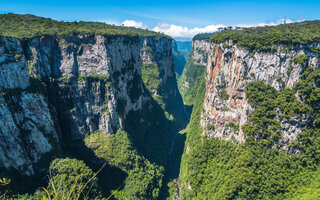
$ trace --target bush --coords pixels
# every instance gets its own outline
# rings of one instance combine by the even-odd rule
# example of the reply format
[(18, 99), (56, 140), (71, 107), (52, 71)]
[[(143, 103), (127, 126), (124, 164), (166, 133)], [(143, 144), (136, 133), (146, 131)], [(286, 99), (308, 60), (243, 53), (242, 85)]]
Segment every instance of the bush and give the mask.
[(95, 197), (99, 195), (95, 189), (97, 179), (91, 169), (85, 165), (83, 161), (80, 161), (76, 159), (66, 158), (62, 159), (56, 159), (51, 163), (50, 168), (51, 175), (50, 182), (46, 191), (48, 195), (48, 197), (52, 196), (56, 199), (65, 199), (67, 200), (84, 198), (89, 196), (89, 192), (91, 192), (90, 195)]
[(302, 65), (305, 64), (308, 59), (308, 56), (303, 54), (303, 55), (298, 56), (293, 59), (293, 61), (294, 63)]
[(219, 97), (223, 100), (228, 100), (229, 99), (229, 95), (226, 90), (227, 89), (222, 89), (219, 94)]

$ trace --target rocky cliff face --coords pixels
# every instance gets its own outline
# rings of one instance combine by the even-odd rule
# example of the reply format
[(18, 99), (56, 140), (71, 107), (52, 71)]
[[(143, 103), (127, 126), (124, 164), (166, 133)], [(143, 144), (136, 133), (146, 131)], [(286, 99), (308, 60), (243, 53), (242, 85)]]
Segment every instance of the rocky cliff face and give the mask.
[(174, 40), (173, 39), (172, 46), (172, 50), (174, 59), (175, 67), (175, 71), (180, 77), (182, 73), (185, 65), (186, 64), (186, 60), (183, 54), (183, 53), (178, 50), (177, 42)]
[[(237, 45), (233, 45), (232, 40), (227, 42), (218, 44), (214, 43), (210, 45), (209, 58), (207, 67), (206, 84), (206, 92), (204, 102), (204, 111), (202, 114), (201, 124), (205, 129), (203, 134), (212, 137), (220, 138), (226, 140), (233, 140), (233, 138), (242, 143), (245, 139), (242, 128), (247, 121), (253, 110), (246, 97), (245, 87), (249, 82), (258, 81), (262, 81), (274, 87), (278, 91), (285, 87), (290, 88), (300, 79), (300, 75), (307, 65), (310, 65), (318, 67), (320, 63), (316, 54), (309, 50), (312, 48), (319, 47), (320, 43), (314, 43), (307, 45), (296, 45), (292, 47), (282, 45), (277, 47), (277, 51), (273, 53), (251, 52)], [(298, 134), (306, 127), (306, 115), (301, 118), (297, 117), (291, 117), (290, 119), (280, 120), (281, 128), (280, 132), (282, 137), (279, 142), (281, 147), (287, 150), (287, 145), (296, 139)], [(302, 62), (295, 61), (295, 58), (301, 58), (301, 54), (309, 56)], [(230, 124), (236, 125), (236, 128)]]
[(202, 40), (193, 40), (191, 50), (191, 56), (195, 64), (202, 65), (207, 65), (208, 59), (209, 48), (210, 46), (209, 39), (204, 39)]
[[(0, 89), (1, 93), (0, 102), (0, 168), (17, 170), (30, 176), (35, 173), (35, 164), (46, 154), (51, 154), (60, 150), (61, 142), (79, 140), (98, 130), (106, 134), (114, 134), (117, 130), (122, 129), (128, 113), (132, 111), (139, 111), (149, 102), (151, 97), (144, 84), (141, 77), (141, 65), (149, 63), (156, 63), (160, 74), (161, 82), (161, 91), (152, 91), (156, 93), (167, 92), (167, 98), (163, 99), (165, 103), (180, 97), (176, 87), (171, 83), (175, 78), (171, 39), (164, 37), (157, 39), (153, 37), (135, 37), (78, 35), (73, 37), (37, 37), (23, 41), (14, 38), (0, 37)], [(180, 112), (185, 112), (181, 102), (178, 111), (168, 110), (174, 117)], [(145, 49), (152, 49), (151, 53)]]
[(199, 82), (203, 75), (205, 71), (205, 65), (206, 67), (208, 61), (209, 47), (210, 47), (209, 38), (207, 39), (201, 39), (193, 40), (188, 60), (183, 72), (178, 82), (179, 88), (184, 100), (184, 103), (188, 105), (193, 104), (194, 98), (196, 94), (197, 88), (199, 84)]

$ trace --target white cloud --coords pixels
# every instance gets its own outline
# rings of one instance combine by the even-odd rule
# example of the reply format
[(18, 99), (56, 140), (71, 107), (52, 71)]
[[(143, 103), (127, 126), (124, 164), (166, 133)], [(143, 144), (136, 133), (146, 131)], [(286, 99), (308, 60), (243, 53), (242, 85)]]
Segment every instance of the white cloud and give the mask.
[(190, 28), (172, 24), (160, 23), (151, 30), (158, 32), (162, 32), (173, 37), (178, 38), (178, 37), (191, 38), (197, 34), (199, 33), (214, 32), (218, 30), (218, 28), (225, 27), (225, 26), (221, 24), (215, 25), (209, 25), (202, 28), (197, 27), (193, 28)]
[(133, 20), (126, 20), (121, 23), (122, 24), (125, 26), (130, 27), (142, 28), (146, 28), (145, 24), (144, 26), (142, 22), (140, 22)]
[[(154, 27), (151, 30), (158, 32), (164, 33), (172, 37), (177, 38), (193, 38), (196, 34), (201, 33), (210, 33), (218, 31), (219, 28), (223, 28), (228, 26), (222, 24), (218, 24), (214, 25), (215, 24), (204, 26), (206, 27), (199, 27), (189, 28), (189, 27), (172, 24), (163, 23), (159, 23)], [(268, 26), (272, 26), (282, 24), (285, 22), (287, 23), (291, 23), (305, 21), (303, 20), (299, 20), (295, 21), (288, 19), (279, 19), (279, 20), (272, 22), (267, 23), (247, 24), (238, 24), (232, 27), (253, 27)], [(111, 24), (121, 25), (131, 27), (141, 28), (145, 29), (149, 28), (146, 25), (141, 22), (127, 19), (120, 23), (116, 21), (110, 20), (100, 20), (102, 21)]]
[(280, 19), (274, 22), (265, 23), (251, 24), (239, 24), (235, 26), (240, 27), (254, 27), (269, 26), (273, 26), (281, 24), (284, 24), (284, 22), (287, 24), (291, 23), (304, 21), (305, 20), (292, 21), (294, 20), (286, 19)]

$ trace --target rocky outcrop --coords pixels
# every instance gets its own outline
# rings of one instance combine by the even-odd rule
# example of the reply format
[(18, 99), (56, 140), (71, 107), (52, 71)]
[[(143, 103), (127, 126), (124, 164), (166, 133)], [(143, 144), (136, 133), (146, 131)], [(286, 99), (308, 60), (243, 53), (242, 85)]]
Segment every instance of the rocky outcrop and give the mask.
[(23, 92), (21, 94), (17, 94), (10, 96), (0, 97), (1, 106), (0, 107), (0, 136), (1, 140), (0, 151), (0, 162), (1, 166), (8, 169), (12, 167), (19, 171), (24, 171), (25, 174), (32, 175), (34, 171), (32, 164), (39, 161), (42, 155), (51, 151), (55, 145), (57, 149), (58, 137), (51, 114), (45, 99), (42, 95)]
[(194, 39), (192, 42), (191, 49), (188, 59), (187, 63), (180, 78), (179, 77), (178, 83), (179, 89), (183, 97), (184, 101), (185, 104), (189, 105), (193, 104), (194, 99), (197, 91), (197, 87), (199, 86), (200, 82), (204, 75), (205, 71), (205, 67), (207, 64), (210, 44), (209, 42), (209, 38), (205, 39), (197, 40)]
[[(82, 139), (88, 135), (98, 130), (106, 134), (114, 134), (117, 130), (122, 129), (126, 116), (129, 112), (141, 110), (150, 100), (151, 96), (144, 86), (141, 76), (141, 64), (146, 63), (156, 63), (160, 74), (162, 88), (156, 93), (167, 92), (167, 101), (180, 97), (176, 85), (171, 85), (175, 78), (171, 39), (166, 37), (142, 37), (86, 35), (79, 35), (71, 37), (52, 37), (48, 36), (38, 37), (22, 41), (14, 38), (0, 37), (0, 88), (1, 92), (0, 103), (0, 168), (14, 169), (28, 175), (35, 174), (34, 166), (44, 154), (58, 151), (62, 140), (71, 141)], [(181, 100), (178, 112), (185, 111)], [(144, 48), (153, 49), (151, 54), (145, 53)], [(172, 115), (178, 114), (172, 111)]]
[(195, 64), (201, 65), (205, 65), (206, 66), (208, 61), (208, 57), (209, 49), (210, 46), (209, 39), (204, 39), (202, 40), (193, 40), (191, 50), (191, 56)]
[[(296, 45), (292, 47), (281, 45), (277, 47), (277, 51), (273, 53), (252, 52), (233, 44), (231, 40), (224, 43), (217, 44), (213, 43), (210, 47), (207, 69), (206, 82), (206, 93), (204, 101), (204, 111), (202, 114), (201, 125), (205, 128), (204, 135), (229, 140), (235, 139), (241, 142), (245, 141), (245, 137), (242, 130), (242, 126), (247, 122), (249, 117), (253, 110), (252, 106), (248, 102), (245, 92), (245, 87), (249, 82), (261, 80), (279, 90), (285, 87), (290, 88), (300, 79), (300, 75), (307, 65), (319, 67), (318, 55), (310, 50), (315, 47), (319, 47), (320, 43), (314, 43), (307, 45)], [(281, 127), (280, 131), (282, 136), (279, 146), (287, 150), (287, 145), (296, 139), (298, 134), (306, 127), (306, 117), (299, 118), (294, 117), (292, 118), (280, 121)], [(301, 55), (307, 55), (308, 57), (304, 63), (294, 62), (294, 58)], [(237, 125), (239, 130), (235, 130), (228, 125), (231, 123)]]
[(21, 43), (18, 39), (12, 38), (0, 37), (0, 90), (7, 89), (19, 88), (24, 89), (29, 85), (29, 77), (28, 70)]

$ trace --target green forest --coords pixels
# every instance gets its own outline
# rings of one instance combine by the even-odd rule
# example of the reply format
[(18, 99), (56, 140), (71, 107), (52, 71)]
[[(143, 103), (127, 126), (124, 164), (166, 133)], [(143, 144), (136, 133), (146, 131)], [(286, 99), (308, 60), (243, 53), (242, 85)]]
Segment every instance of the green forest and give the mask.
[[(205, 92), (205, 79), (199, 87), (190, 123), (186, 129), (187, 134), (186, 145), (191, 149), (183, 155), (180, 174), (180, 179), (183, 190), (181, 199), (320, 199), (318, 188), (320, 184), (318, 175), (320, 171), (319, 167), (320, 128), (319, 123), (320, 117), (319, 113), (320, 89), (319, 85), (320, 77), (320, 70), (310, 66), (301, 75), (302, 79), (291, 89), (284, 89), (278, 92), (272, 87), (260, 81), (249, 83), (246, 87), (246, 92), (249, 102), (255, 109), (250, 118), (243, 128), (246, 138), (245, 143), (237, 143), (211, 138), (211, 139), (201, 136), (202, 132), (200, 125), (200, 115), (203, 109), (203, 100)], [(289, 155), (272, 147), (279, 139), (279, 122), (275, 120), (277, 107), (281, 110), (281, 118), (288, 118), (305, 114), (311, 116), (306, 129), (299, 136), (298, 140), (290, 145), (290, 149), (296, 149), (301, 153)], [(304, 104), (297, 100), (296, 93), (303, 99)], [(187, 189), (189, 183), (192, 190)]]
[(82, 22), (84, 21), (66, 22), (56, 21), (49, 18), (45, 18), (27, 14), (26, 15), (8, 14), (0, 14), (0, 35), (9, 37), (13, 37), (21, 39), (25, 39), (42, 36), (64, 36), (71, 37), (80, 34), (94, 35), (115, 36), (122, 36), (135, 37), (139, 36), (144, 37), (156, 37), (154, 38), (166, 37), (170, 38), (169, 36), (146, 30), (130, 27), (119, 26), (111, 25), (99, 22)]
[(284, 44), (290, 46), (294, 49), (294, 45), (301, 44), (309, 44), (320, 40), (320, 20), (314, 21), (308, 21), (297, 23), (283, 24), (276, 26), (255, 27), (251, 28), (242, 28), (239, 30), (235, 30), (225, 29), (212, 35), (209, 41), (216, 43), (221, 43), (231, 39), (234, 43), (244, 47), (250, 50), (265, 52), (271, 52), (277, 50), (276, 45)]
[[(290, 66), (282, 75), (289, 77), (298, 70), (296, 66), (302, 67), (295, 84), (289, 88), (284, 87), (276, 88), (264, 81), (256, 81), (254, 73), (239, 76), (245, 85), (240, 89), (253, 110), (247, 110), (248, 118), (245, 124), (230, 122), (225, 125), (225, 129), (232, 129), (235, 134), (244, 133), (244, 141), (240, 142), (235, 139), (225, 140), (206, 136), (205, 131), (215, 129), (214, 124), (204, 127), (203, 123), (206, 88), (206, 75), (207, 67), (216, 67), (208, 55), (204, 55), (204, 63), (211, 61), (207, 66), (197, 63), (193, 56), (196, 49), (192, 49), (184, 68), (180, 66), (178, 81), (174, 70), (174, 57), (182, 59), (184, 55), (174, 45), (174, 53), (171, 48), (173, 38), (167, 35), (143, 29), (118, 26), (97, 22), (64, 22), (30, 15), (0, 14), (0, 36), (18, 38), (21, 43), (21, 54), (14, 54), (0, 42), (0, 54), (2, 49), (9, 55), (7, 60), (0, 60), (1, 68), (17, 67), (19, 62), (25, 61), (23, 68), (28, 74), (29, 85), (24, 88), (0, 88), (0, 106), (7, 106), (10, 112), (21, 109), (20, 102), (24, 93), (37, 94), (42, 96), (56, 122), (53, 126), (62, 125), (58, 132), (60, 143), (51, 141), (53, 150), (39, 156), (39, 160), (34, 161), (36, 174), (32, 176), (21, 175), (18, 169), (11, 169), (0, 168), (0, 199), (9, 200), (17, 199), (22, 200), (110, 200), (116, 199), (135, 200), (171, 200), (178, 195), (180, 200), (272, 200), (309, 200), (320, 199), (320, 67), (308, 64), (310, 54), (302, 51), (307, 50), (316, 55), (313, 63), (320, 63), (320, 48), (303, 49), (288, 62)], [(138, 41), (132, 47), (135, 51), (136, 61), (131, 52), (125, 52), (122, 56), (132, 58), (124, 61), (125, 65), (107, 75), (78, 73), (57, 77), (40, 77), (36, 63), (40, 58), (30, 60), (26, 55), (30, 49), (25, 49), (28, 41), (35, 37), (72, 37), (79, 35), (96, 35), (129, 37), (125, 41)], [(229, 40), (238, 45), (247, 49), (249, 58), (256, 52), (263, 52), (269, 55), (278, 49), (278, 45), (287, 45), (283, 52), (295, 49), (297, 45), (309, 44), (320, 40), (320, 21), (305, 21), (305, 22), (250, 28), (225, 29), (215, 33), (201, 33), (193, 37), (192, 41), (205, 40), (211, 43), (223, 43)], [(77, 112), (75, 105), (81, 101), (86, 106), (92, 104), (94, 116), (80, 118), (84, 121), (97, 120), (97, 115), (114, 112), (105, 119), (114, 133), (105, 133), (96, 126), (94, 131), (85, 129), (76, 140), (68, 131), (73, 128), (68, 122), (76, 116), (87, 112)], [(286, 149), (282, 148), (281, 121), (293, 119), (305, 120), (305, 126), (294, 141), (287, 144)], [(221, 79), (221, 90), (218, 95), (223, 102), (234, 97), (228, 94), (225, 81)], [(73, 52), (74, 60), (78, 53), (82, 55), (84, 47), (75, 50), (77, 45), (71, 44), (62, 50)], [(87, 99), (76, 98), (77, 102), (69, 96), (75, 95), (82, 96), (81, 86), (94, 95)], [(146, 44), (155, 43), (166, 51), (156, 51)], [(49, 60), (45, 55), (40, 62), (58, 63), (62, 60)], [(232, 46), (228, 43), (223, 49), (229, 54)], [(23, 129), (21, 138), (27, 140), (28, 132)], [(149, 37), (150, 41), (140, 41), (138, 37)], [(284, 83), (280, 75), (275, 73), (278, 82)], [(35, 121), (29, 116), (20, 121)], [(98, 62), (93, 56), (87, 63)], [(113, 116), (117, 125), (110, 124)], [(164, 48), (168, 40), (169, 49)], [(90, 53), (92, 46), (85, 50)], [(114, 69), (119, 66), (107, 66)], [(133, 106), (126, 110), (126, 105)], [(141, 104), (134, 107), (137, 101)], [(163, 66), (167, 62), (171, 66)], [(159, 41), (165, 37), (165, 42)]]

